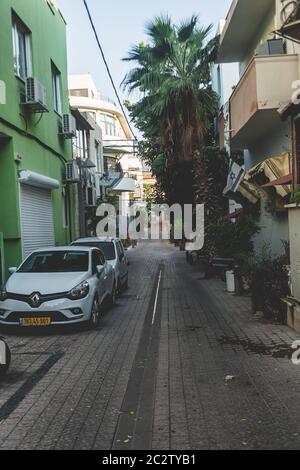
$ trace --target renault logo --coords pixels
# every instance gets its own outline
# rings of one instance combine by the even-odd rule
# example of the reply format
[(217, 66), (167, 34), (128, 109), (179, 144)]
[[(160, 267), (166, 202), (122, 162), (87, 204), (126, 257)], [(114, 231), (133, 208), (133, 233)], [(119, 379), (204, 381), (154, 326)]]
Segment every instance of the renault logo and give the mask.
[(30, 298), (30, 302), (33, 307), (35, 308), (39, 306), (40, 305), (41, 295), (38, 293), (33, 293)]

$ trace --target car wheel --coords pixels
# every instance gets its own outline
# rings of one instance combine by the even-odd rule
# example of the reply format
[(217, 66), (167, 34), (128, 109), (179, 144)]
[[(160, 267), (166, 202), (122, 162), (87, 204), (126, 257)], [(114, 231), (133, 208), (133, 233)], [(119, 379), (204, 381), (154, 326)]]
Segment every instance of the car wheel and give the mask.
[(2, 378), (7, 372), (9, 368), (11, 360), (11, 353), (9, 348), (5, 341), (2, 339), (0, 340), (5, 343), (6, 353), (6, 364), (0, 364), (0, 378)]
[(89, 322), (89, 326), (94, 329), (95, 328), (99, 325), (100, 320), (100, 316), (101, 312), (100, 313), (101, 306), (100, 308), (98, 297), (95, 297), (92, 305), (90, 318)]

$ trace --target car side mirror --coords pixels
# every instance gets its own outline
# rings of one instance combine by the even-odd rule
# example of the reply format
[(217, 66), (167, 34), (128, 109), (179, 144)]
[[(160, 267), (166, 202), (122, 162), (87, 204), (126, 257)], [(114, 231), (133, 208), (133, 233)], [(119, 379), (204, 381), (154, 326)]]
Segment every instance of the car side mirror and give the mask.
[(10, 267), (8, 270), (11, 275), (17, 272), (17, 268), (15, 267)]
[(104, 269), (104, 266), (102, 265), (98, 265), (96, 268), (97, 275), (99, 276), (103, 273)]
[(125, 256), (122, 252), (119, 256), (119, 261), (121, 262), (125, 257)]

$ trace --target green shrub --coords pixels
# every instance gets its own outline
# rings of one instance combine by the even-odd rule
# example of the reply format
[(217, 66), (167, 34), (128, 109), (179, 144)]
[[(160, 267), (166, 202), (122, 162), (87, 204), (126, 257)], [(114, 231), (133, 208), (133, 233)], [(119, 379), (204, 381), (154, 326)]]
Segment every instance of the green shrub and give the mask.
[(300, 203), (300, 185), (298, 185), (294, 190), (292, 196), (292, 202), (296, 203), (299, 207)]
[(281, 300), (289, 295), (288, 275), (287, 266), (289, 262), (286, 255), (277, 257), (273, 257), (269, 249), (265, 248), (261, 254), (249, 261), (249, 265), (250, 283), (253, 307), (254, 312), (260, 311), (263, 312), (266, 317), (273, 320), (284, 322), (285, 314), (286, 310)]
[(253, 252), (253, 236), (259, 232), (259, 229), (255, 221), (249, 216), (243, 215), (239, 215), (235, 223), (229, 220), (223, 219), (219, 221), (219, 223), (211, 225), (207, 234), (207, 238), (211, 246), (211, 250), (212, 254), (227, 258), (233, 258), (237, 260), (242, 257), (251, 255)]

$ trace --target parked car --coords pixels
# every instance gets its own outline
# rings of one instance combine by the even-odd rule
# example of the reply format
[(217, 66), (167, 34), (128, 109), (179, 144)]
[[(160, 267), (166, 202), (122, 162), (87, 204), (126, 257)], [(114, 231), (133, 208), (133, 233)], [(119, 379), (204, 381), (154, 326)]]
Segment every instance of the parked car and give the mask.
[(113, 305), (116, 297), (116, 284), (113, 269), (106, 261), (101, 251), (95, 248), (81, 247), (59, 247), (39, 250), (31, 254), (21, 265), (18, 269), (14, 268), (9, 269), (12, 274), (7, 283), (6, 288), (0, 297), (0, 325), (11, 325), (24, 327), (31, 326), (69, 325), (86, 322), (92, 327), (96, 327), (99, 323), (104, 303), (108, 298)]
[(96, 247), (102, 251), (107, 261), (114, 269), (117, 289), (117, 292), (120, 293), (124, 289), (128, 289), (129, 273), (128, 267), (129, 263), (127, 257), (125, 253), (123, 245), (120, 239), (104, 238), (90, 238), (80, 239), (73, 242), (71, 246), (83, 246)]

